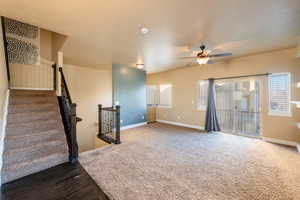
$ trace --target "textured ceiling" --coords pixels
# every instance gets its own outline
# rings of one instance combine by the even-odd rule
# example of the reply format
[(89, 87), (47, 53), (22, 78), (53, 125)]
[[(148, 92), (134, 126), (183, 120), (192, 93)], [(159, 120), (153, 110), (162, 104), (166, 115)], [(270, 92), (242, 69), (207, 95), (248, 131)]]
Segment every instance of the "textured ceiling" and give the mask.
[[(69, 36), (64, 49), (64, 54), (68, 60), (74, 64), (89, 65), (117, 63), (133, 65), (138, 62), (144, 62), (148, 73), (161, 71), (185, 64), (179, 57), (190, 55), (190, 50), (204, 42), (210, 49), (218, 47), (217, 52), (232, 52), (235, 57), (260, 52), (297, 46), (300, 38), (300, 0), (220, 0), (216, 1), (208, 0), (84, 0), (50, 0), (46, 1), (36, 0), (0, 0), (0, 14), (9, 17)], [(148, 35), (142, 35), (139, 31), (144, 25), (151, 30)]]

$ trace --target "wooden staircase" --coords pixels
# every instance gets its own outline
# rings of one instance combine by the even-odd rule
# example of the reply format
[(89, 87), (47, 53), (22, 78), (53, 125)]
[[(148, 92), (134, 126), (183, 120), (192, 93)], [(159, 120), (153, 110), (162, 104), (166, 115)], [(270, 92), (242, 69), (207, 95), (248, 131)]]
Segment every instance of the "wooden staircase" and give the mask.
[(11, 181), (43, 170), (68, 161), (68, 147), (64, 129), (59, 109), (57, 98), (55, 91), (14, 90), (11, 90), (9, 101), (6, 134), (4, 142), (3, 167), (2, 172), (2, 183), (6, 183)]

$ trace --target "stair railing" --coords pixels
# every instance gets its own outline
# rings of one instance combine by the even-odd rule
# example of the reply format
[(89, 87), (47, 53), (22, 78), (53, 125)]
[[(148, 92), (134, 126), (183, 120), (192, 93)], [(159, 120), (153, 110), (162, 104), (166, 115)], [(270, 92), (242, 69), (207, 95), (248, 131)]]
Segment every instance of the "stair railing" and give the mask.
[(70, 94), (65, 78), (62, 68), (58, 68), (61, 76), (61, 89), (60, 106), (66, 134), (69, 150), (69, 160), (71, 163), (75, 163), (78, 159), (78, 151), (77, 134), (77, 130), (76, 128), (77, 122), (82, 121), (82, 119), (76, 116), (76, 104), (72, 102), (72, 100)]
[(56, 91), (57, 89), (57, 65), (55, 62), (52, 66), (53, 70), (53, 90)]
[(112, 143), (116, 144), (120, 144), (121, 143), (120, 134), (120, 106), (118, 105), (113, 107), (109, 107), (103, 108), (101, 104), (99, 105), (98, 106), (98, 138), (110, 144)]

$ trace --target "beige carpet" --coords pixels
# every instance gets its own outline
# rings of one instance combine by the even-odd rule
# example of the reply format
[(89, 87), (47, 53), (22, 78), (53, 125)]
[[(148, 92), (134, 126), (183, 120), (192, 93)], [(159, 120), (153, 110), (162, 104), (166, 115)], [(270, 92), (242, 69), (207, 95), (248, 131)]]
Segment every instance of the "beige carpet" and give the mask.
[(199, 133), (195, 130), (156, 123), (122, 132), (122, 145), (110, 146), (81, 154), (80, 161), (83, 166), (99, 185), (112, 199), (119, 200), (251, 200), (300, 200), (300, 156), (295, 149), (264, 142), (260, 140), (231, 135)]

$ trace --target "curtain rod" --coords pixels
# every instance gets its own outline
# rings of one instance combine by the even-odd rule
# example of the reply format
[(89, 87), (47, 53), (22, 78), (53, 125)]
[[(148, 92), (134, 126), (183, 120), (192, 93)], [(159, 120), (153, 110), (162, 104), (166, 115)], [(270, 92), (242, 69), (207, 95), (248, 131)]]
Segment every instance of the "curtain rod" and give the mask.
[(211, 80), (216, 80), (229, 79), (242, 78), (256, 76), (267, 76), (273, 74), (271, 73), (266, 73), (264, 74), (256, 74), (250, 75), (236, 76), (229, 77), (215, 78), (210, 78), (207, 80), (213, 79)]

